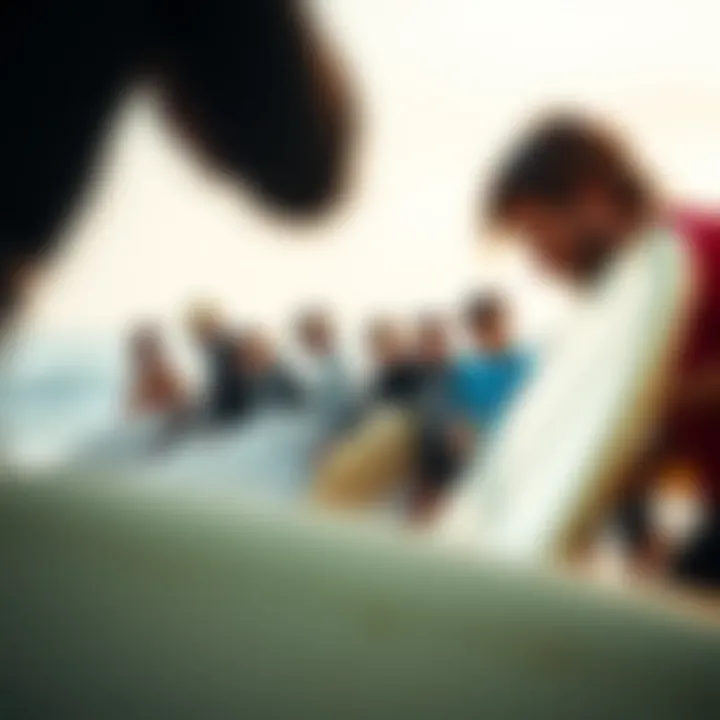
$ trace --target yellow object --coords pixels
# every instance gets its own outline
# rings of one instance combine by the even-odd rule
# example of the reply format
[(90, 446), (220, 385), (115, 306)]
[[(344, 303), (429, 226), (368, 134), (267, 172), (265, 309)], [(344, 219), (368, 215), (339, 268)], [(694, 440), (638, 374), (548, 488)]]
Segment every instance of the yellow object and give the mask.
[(319, 468), (313, 488), (313, 500), (318, 504), (328, 507), (350, 509), (358, 509), (370, 506), (385, 498), (411, 475), (414, 456), (415, 430), (412, 414), (394, 409), (384, 409), (373, 415), (350, 436), (331, 451)]

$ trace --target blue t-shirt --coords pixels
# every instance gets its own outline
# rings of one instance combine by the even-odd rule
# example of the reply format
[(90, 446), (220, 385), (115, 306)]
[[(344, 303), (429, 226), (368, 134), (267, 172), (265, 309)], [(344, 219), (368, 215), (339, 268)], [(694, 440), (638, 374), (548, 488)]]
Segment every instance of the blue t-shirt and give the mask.
[(524, 383), (530, 373), (533, 363), (532, 355), (524, 350), (515, 348), (504, 352), (495, 354), (477, 354), (469, 355), (458, 360), (451, 369), (450, 382), (450, 401), (455, 413), (469, 421), (478, 429), (489, 429), (496, 426), (502, 419), (505, 411)]

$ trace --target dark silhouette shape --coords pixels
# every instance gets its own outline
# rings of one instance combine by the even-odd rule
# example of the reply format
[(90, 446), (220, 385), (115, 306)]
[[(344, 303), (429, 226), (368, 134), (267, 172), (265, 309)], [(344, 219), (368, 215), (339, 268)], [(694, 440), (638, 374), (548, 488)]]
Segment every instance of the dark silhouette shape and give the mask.
[(246, 181), (259, 197), (291, 212), (314, 211), (332, 198), (343, 169), (351, 115), (342, 75), (306, 21), (301, 4), (292, 0), (74, 0), (5, 0), (0, 6), (0, 85), (2, 92), (0, 130), (0, 323), (14, 300), (11, 281), (20, 266), (37, 262), (53, 247), (56, 228), (89, 183), (96, 147), (123, 92), (141, 77), (154, 80), (176, 125), (214, 167)]

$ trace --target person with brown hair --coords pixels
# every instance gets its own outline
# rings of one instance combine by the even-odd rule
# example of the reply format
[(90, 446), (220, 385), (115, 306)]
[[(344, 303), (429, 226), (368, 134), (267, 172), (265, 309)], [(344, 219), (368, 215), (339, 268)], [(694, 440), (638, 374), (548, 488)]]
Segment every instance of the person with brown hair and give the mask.
[(130, 340), (131, 379), (127, 402), (128, 413), (132, 416), (151, 414), (177, 415), (186, 409), (187, 393), (179, 374), (170, 361), (158, 330), (152, 326), (143, 326), (133, 333)]
[[(720, 586), (720, 351), (720, 214), (674, 205), (660, 195), (648, 173), (611, 130), (591, 118), (572, 114), (550, 115), (531, 129), (499, 168), (491, 185), (484, 212), (495, 226), (517, 233), (548, 270), (580, 285), (592, 285), (623, 249), (639, 241), (644, 231), (659, 227), (670, 230), (691, 263), (695, 290), (691, 317), (684, 330), (658, 438), (662, 439), (643, 460), (644, 478), (651, 477), (668, 456), (683, 457), (700, 471), (702, 490), (711, 518), (704, 531), (676, 563), (675, 573), (686, 580)], [(643, 498), (644, 482), (633, 489), (628, 483), (624, 524), (633, 545), (643, 557), (651, 548)]]
[(512, 331), (512, 313), (509, 304), (500, 293), (485, 291), (474, 296), (468, 300), (463, 311), (463, 319), (470, 345), (470, 352), (455, 362), (452, 375), (452, 402), (458, 417), (470, 428), (473, 434), (491, 432), (503, 419), (508, 407), (522, 387), (530, 373), (533, 363), (531, 353), (517, 344)]
[(218, 309), (209, 304), (196, 303), (190, 310), (187, 319), (188, 331), (199, 347), (205, 362), (206, 385), (203, 392), (201, 413), (205, 422), (214, 427), (237, 422), (246, 417), (250, 409), (252, 399), (247, 373), (239, 359), (243, 343), (243, 333), (230, 331)]
[(322, 427), (326, 442), (331, 442), (346, 432), (357, 418), (357, 401), (350, 373), (338, 341), (336, 325), (328, 312), (318, 307), (304, 311), (297, 320), (296, 331), (300, 344), (313, 363), (313, 377), (309, 384), (307, 395), (308, 406)]
[(275, 345), (271, 339), (262, 329), (254, 328), (247, 331), (242, 345), (237, 348), (239, 353), (236, 359), (238, 371), (245, 376), (250, 391), (250, 408), (251, 412), (272, 408), (291, 408), (300, 406), (303, 401), (303, 394), (299, 383), (280, 356)]

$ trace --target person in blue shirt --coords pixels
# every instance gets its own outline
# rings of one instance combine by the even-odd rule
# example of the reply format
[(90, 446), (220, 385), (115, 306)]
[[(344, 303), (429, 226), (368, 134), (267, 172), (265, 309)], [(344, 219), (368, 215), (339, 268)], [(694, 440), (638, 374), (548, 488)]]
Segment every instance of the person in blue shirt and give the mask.
[(436, 323), (421, 333), (429, 357), (434, 357), (432, 382), (426, 383), (424, 400), (419, 407), (419, 471), (411, 506), (412, 518), (425, 522), (433, 517), (449, 487), (478, 443), (483, 443), (503, 419), (509, 406), (522, 388), (532, 368), (532, 356), (516, 345), (512, 338), (510, 312), (502, 296), (486, 293), (470, 299), (464, 311), (464, 324), (471, 342), (471, 349), (459, 358), (450, 358), (447, 330)]
[(497, 426), (502, 420), (506, 411), (527, 378), (533, 363), (531, 354), (513, 342), (510, 326), (510, 313), (504, 298), (495, 294), (483, 294), (472, 299), (467, 305), (464, 315), (465, 326), (471, 343), (471, 350), (455, 362), (450, 383), (451, 403), (457, 415), (478, 431), (487, 431)]

